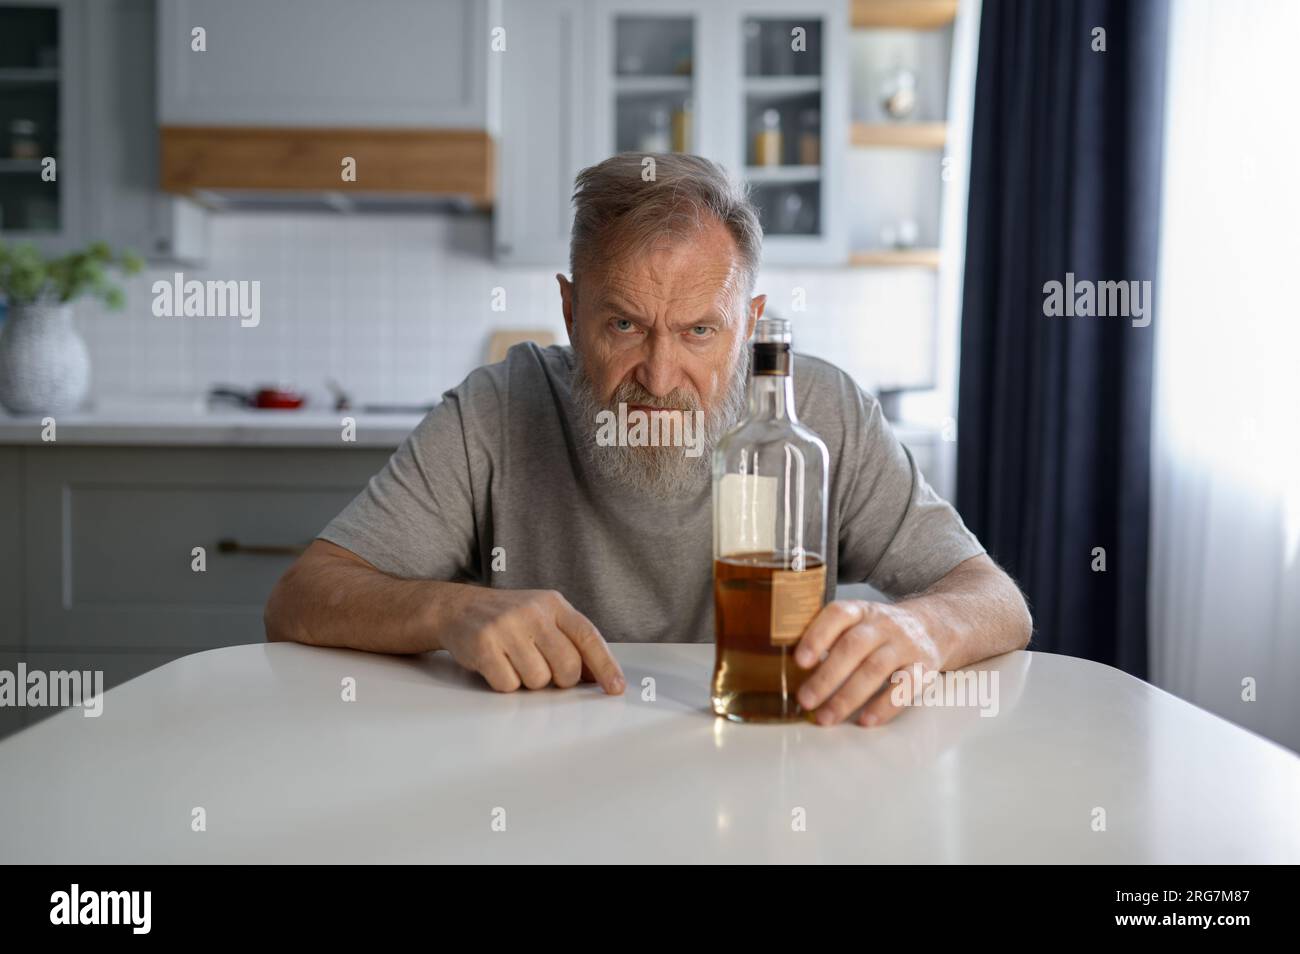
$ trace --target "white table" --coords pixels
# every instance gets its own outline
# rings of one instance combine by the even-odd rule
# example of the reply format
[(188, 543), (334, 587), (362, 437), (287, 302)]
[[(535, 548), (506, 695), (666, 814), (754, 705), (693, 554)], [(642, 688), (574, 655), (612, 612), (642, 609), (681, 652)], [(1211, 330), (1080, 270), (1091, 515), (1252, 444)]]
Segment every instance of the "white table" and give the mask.
[[(916, 708), (886, 727), (730, 724), (706, 712), (712, 645), (615, 645), (630, 686), (622, 697), (607, 697), (595, 686), (498, 695), (443, 654), (404, 659), (275, 643), (222, 649), (185, 657), (106, 693), (100, 719), (67, 710), (0, 743), (0, 862), (426, 861), (1111, 862), (1300, 862), (1300, 757), (1115, 669), (1072, 658), (1018, 651), (986, 663), (1000, 678), (1000, 714), (988, 719), (972, 708)], [(343, 678), (355, 677), (357, 702), (341, 700)], [(656, 701), (644, 701), (639, 687), (646, 676), (655, 679)], [(190, 830), (195, 806), (206, 812), (206, 832)], [(1106, 831), (1093, 831), (1094, 808), (1106, 810)], [(493, 829), (495, 810), (504, 809), (505, 831)], [(807, 830), (791, 830), (801, 808)]]

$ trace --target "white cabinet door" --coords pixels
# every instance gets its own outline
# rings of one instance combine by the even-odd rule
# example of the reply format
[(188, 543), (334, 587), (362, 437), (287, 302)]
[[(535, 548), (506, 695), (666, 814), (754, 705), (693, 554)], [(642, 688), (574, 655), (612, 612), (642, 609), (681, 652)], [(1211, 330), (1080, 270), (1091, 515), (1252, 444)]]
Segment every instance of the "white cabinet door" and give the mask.
[[(160, 121), (164, 125), (202, 125), (484, 128), (488, 125), (488, 60), (491, 22), (498, 5), (488, 0), (169, 0), (159, 4)], [(195, 51), (195, 30), (201, 29), (205, 51)]]
[(507, 43), (505, 52), (491, 54), (501, 58), (501, 128), (498, 157), (498, 203), (494, 214), (496, 257), (505, 264), (540, 265), (567, 273), (568, 243), (572, 214), (570, 197), (576, 172), (597, 159), (591, 147), (592, 88), (589, 75), (593, 7), (590, 0), (507, 0), (503, 12)]
[[(842, 207), (844, 165), (848, 149), (848, 66), (845, 40), (850, 25), (845, 0), (737, 0), (728, 5), (729, 17), (721, 33), (731, 82), (721, 114), (726, 141), (722, 162), (740, 172), (749, 183), (764, 226), (764, 263), (773, 265), (802, 264), (843, 265), (847, 259), (847, 230)], [(761, 131), (774, 127), (778, 135), (759, 144)], [(764, 125), (768, 116), (775, 126)]]
[[(369, 448), (338, 450), (285, 449), (73, 447), (23, 448), (23, 636), (18, 648), (36, 652), (101, 651), (179, 652), (259, 641), (263, 638), (263, 607), (276, 581), (294, 560), (290, 549), (306, 546), (388, 460), (388, 450)], [(0, 485), (12, 483), (13, 454), (0, 455)], [(193, 547), (204, 547), (207, 562), (202, 572), (194, 571)], [(0, 634), (0, 650), (14, 647), (14, 634)], [(0, 570), (7, 566), (13, 555), (0, 547)], [(14, 599), (0, 589), (0, 605)]]
[(92, 38), (79, 64), (82, 82), (78, 94), (85, 101), (83, 134), (87, 152), (85, 238), (103, 240), (156, 261), (201, 262), (207, 254), (208, 213), (188, 199), (163, 193), (158, 190), (158, 138), (156, 112), (155, 4), (150, 0), (98, 0), (85, 7), (86, 33)]

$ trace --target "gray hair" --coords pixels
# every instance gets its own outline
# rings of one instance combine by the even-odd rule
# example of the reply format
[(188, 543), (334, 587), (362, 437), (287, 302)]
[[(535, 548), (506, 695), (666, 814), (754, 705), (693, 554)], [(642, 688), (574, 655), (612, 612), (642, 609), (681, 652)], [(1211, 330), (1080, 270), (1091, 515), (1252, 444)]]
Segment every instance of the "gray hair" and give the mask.
[(761, 255), (762, 227), (747, 185), (735, 181), (721, 165), (699, 156), (676, 153), (651, 154), (623, 152), (583, 170), (577, 175), (572, 199), (575, 211), (570, 242), (570, 269), (576, 285), (579, 273), (603, 260), (643, 248), (659, 236), (682, 238), (700, 230), (711, 216), (726, 228), (737, 245), (746, 298), (753, 292)]

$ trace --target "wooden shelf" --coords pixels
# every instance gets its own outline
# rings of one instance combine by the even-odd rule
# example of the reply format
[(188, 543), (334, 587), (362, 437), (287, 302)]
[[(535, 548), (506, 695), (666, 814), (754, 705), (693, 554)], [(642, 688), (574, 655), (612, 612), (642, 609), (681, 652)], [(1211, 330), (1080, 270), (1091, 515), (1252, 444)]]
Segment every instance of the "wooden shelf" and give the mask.
[(957, 12), (958, 0), (851, 0), (851, 27), (856, 28), (882, 28), (933, 29), (946, 26), (952, 22)]
[(913, 266), (937, 268), (940, 262), (940, 251), (936, 248), (912, 248), (910, 249), (882, 249), (857, 251), (850, 254), (849, 262), (851, 266), (865, 267), (880, 266)]
[[(205, 190), (323, 191), (461, 196), (483, 208), (493, 200), (494, 143), (487, 132), (476, 130), (422, 129), (351, 129), (163, 126), (160, 131), (161, 145), (160, 181), (163, 191), (186, 195)], [(340, 160), (346, 156), (357, 160), (357, 182), (342, 182)]]
[(943, 148), (946, 144), (947, 124), (943, 122), (902, 122), (893, 124), (852, 123), (850, 131), (850, 144), (856, 147)]

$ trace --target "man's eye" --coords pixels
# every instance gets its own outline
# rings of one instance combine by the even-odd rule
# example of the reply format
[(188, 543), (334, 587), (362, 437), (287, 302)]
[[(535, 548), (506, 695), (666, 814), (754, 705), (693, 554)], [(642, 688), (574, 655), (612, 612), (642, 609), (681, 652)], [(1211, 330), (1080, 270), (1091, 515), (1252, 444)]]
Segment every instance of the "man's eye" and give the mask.
[(694, 326), (690, 329), (692, 337), (702, 338), (710, 336), (714, 329), (709, 326), (704, 326)]
[(625, 318), (618, 318), (613, 320), (612, 325), (614, 329), (621, 332), (625, 332), (633, 330), (635, 326), (633, 322)]

